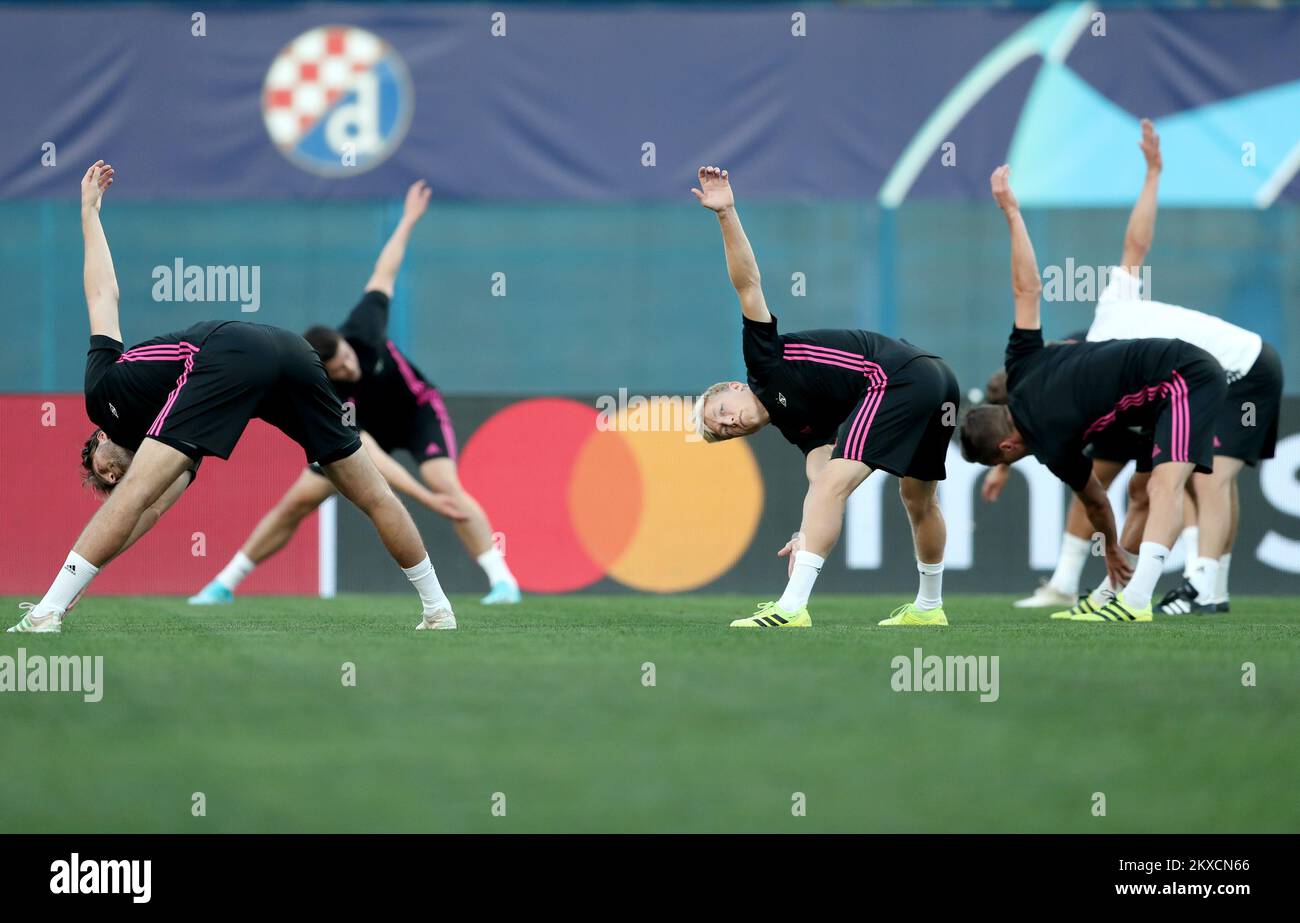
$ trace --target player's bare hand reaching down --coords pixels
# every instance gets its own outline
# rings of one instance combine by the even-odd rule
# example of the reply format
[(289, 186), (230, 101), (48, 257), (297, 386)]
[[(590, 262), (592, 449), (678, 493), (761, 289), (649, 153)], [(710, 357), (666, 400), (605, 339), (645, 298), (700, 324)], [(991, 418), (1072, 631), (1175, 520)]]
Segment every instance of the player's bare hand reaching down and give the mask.
[(103, 193), (112, 185), (114, 178), (114, 168), (102, 160), (98, 160), (88, 168), (81, 182), (81, 203), (83, 211), (93, 211), (97, 213), (101, 210)]
[(761, 287), (761, 278), (755, 257), (735, 209), (734, 197), (727, 171), (715, 166), (701, 166), (698, 171), (699, 187), (691, 190), (698, 202), (716, 214), (722, 231), (729, 277), (737, 293), (744, 316), (752, 321), (767, 323), (772, 320)]

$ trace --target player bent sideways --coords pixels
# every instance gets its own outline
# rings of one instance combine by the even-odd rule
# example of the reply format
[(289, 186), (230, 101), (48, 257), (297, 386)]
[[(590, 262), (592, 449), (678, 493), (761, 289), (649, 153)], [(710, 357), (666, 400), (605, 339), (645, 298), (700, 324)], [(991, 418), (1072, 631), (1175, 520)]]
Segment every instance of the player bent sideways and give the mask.
[[(1131, 564), (1135, 563), (1146, 519), (1147, 501), (1146, 482), (1152, 468), (1153, 445), (1148, 437), (1127, 428), (1111, 427), (1093, 437), (1088, 447), (1093, 474), (1107, 491), (1129, 462), (1136, 461), (1136, 470), (1127, 483), (1127, 507), (1120, 533), (1121, 548)], [(1055, 571), (1031, 596), (1014, 602), (1016, 608), (1057, 607), (1049, 616), (1054, 620), (1068, 620), (1081, 611), (1104, 606), (1113, 595), (1108, 575), (1091, 594), (1080, 600), (1078, 591), (1084, 568), (1093, 548), (1093, 529), (1082, 504), (1077, 497), (1072, 497)], [(1184, 524), (1180, 540), (1188, 553), (1184, 575), (1190, 574), (1196, 555), (1196, 498), (1189, 489), (1184, 496)], [(989, 503), (997, 500), (1009, 477), (1010, 465), (996, 465), (987, 472), (982, 487), (982, 494)], [(1005, 369), (998, 369), (990, 379), (986, 391), (986, 400), (992, 404), (1005, 404)], [(1086, 330), (1067, 336), (1064, 342), (1083, 342), (1088, 334)]]
[[(1040, 314), (1041, 282), (1033, 249), (1009, 180), (1009, 167), (1001, 166), (991, 176), (992, 192), (1007, 219), (1010, 232), (1015, 321), (1005, 354), (1007, 405), (983, 405), (970, 410), (962, 424), (962, 449), (965, 459), (988, 465), (1011, 464), (1032, 453), (1075, 492), (1095, 530), (1103, 535), (1108, 579), (1124, 592), (1095, 611), (1079, 612), (1073, 619), (1096, 622), (1152, 621), (1151, 597), (1171, 546), (1183, 525), (1183, 490), (1194, 471), (1210, 473), (1213, 460), (1213, 426), (1228, 388), (1222, 368), (1208, 352), (1177, 339), (1149, 339), (1043, 345)], [(1109, 499), (1084, 451), (1099, 435), (1118, 425), (1151, 434), (1152, 471), (1147, 485), (1148, 511), (1135, 566), (1126, 558), (1118, 540)]]
[[(1167, 615), (1226, 612), (1229, 608), (1228, 573), (1238, 520), (1237, 479), (1243, 468), (1275, 455), (1283, 382), (1282, 365), (1275, 349), (1255, 333), (1208, 314), (1175, 305), (1143, 299), (1138, 268), (1146, 259), (1154, 237), (1158, 183), (1163, 164), (1159, 137), (1150, 121), (1143, 120), (1140, 144), (1147, 165), (1146, 180), (1127, 224), (1121, 265), (1113, 267), (1085, 339), (1091, 341), (1173, 336), (1209, 352), (1225, 371), (1228, 384), (1227, 396), (1214, 423), (1213, 472), (1192, 476), (1195, 516), (1184, 581), (1162, 599), (1157, 611)], [(1111, 429), (1093, 444), (1094, 471), (1104, 462), (1115, 469), (1130, 457), (1136, 460), (1138, 472), (1129, 483), (1130, 505), (1121, 542), (1126, 553), (1135, 553), (1147, 509), (1145, 489), (1152, 463), (1151, 448), (1129, 431)], [(1112, 588), (1105, 582), (1073, 608), (1052, 615), (1067, 618), (1079, 610), (1104, 605)]]
[(10, 631), (59, 632), (65, 612), (101, 569), (151, 528), (191, 482), (203, 456), (229, 457), (249, 420), (256, 417), (271, 423), (301, 445), (309, 461), (319, 463), (332, 485), (370, 517), (387, 549), (420, 594), (424, 615), (417, 628), (455, 628), (455, 618), (411, 517), (386, 484), (361, 445), (357, 433), (343, 424), (343, 411), (317, 355), (301, 337), (279, 328), (232, 321), (206, 321), (176, 333), (160, 335), (124, 352), (119, 324), (118, 289), (109, 248), (99, 217), (103, 193), (114, 182), (113, 168), (98, 160), (82, 179), (82, 221), (85, 246), (84, 278), (91, 333), (85, 383), (86, 411), (97, 428), (82, 451), (87, 480), (108, 497), (86, 526), (47, 593)]
[(694, 414), (697, 431), (709, 443), (752, 434), (770, 423), (805, 453), (809, 484), (800, 531), (778, 554), (790, 557), (788, 584), (780, 599), (762, 604), (753, 616), (732, 621), (731, 628), (810, 627), (807, 603), (818, 574), (840, 534), (846, 502), (854, 490), (877, 468), (896, 475), (912, 528), (920, 585), (915, 601), (900, 607), (880, 625), (946, 626), (941, 591), (946, 530), (936, 495), (937, 482), (945, 478), (946, 452), (955, 428), (959, 389), (955, 376), (939, 358), (907, 343), (865, 330), (817, 330), (778, 335), (776, 319), (767, 307), (754, 254), (737, 215), (727, 172), (713, 166), (700, 168), (696, 199), (716, 213), (721, 227), (729, 274), (742, 308), (742, 342), (748, 382), (728, 381), (712, 385), (697, 401)]
[[(391, 485), (451, 520), (458, 537), (485, 572), (490, 588), (484, 604), (512, 604), (521, 601), (519, 585), (492, 541), (492, 529), (480, 504), (460, 485), (457, 470), (455, 433), (441, 394), (387, 337), (389, 304), (412, 229), (427, 209), (432, 190), (421, 180), (408, 189), (401, 221), (381, 252), (359, 303), (337, 331), (325, 326), (312, 327), (304, 335), (320, 357), (339, 397), (354, 408), (358, 425), (373, 438), (366, 446)], [(208, 585), (188, 601), (192, 604), (229, 603), (240, 582), (259, 564), (281, 549), (290, 539), (301, 522), (336, 490), (319, 466), (310, 466), (261, 520), (238, 553)], [(386, 453), (405, 448), (416, 462), (424, 487)]]

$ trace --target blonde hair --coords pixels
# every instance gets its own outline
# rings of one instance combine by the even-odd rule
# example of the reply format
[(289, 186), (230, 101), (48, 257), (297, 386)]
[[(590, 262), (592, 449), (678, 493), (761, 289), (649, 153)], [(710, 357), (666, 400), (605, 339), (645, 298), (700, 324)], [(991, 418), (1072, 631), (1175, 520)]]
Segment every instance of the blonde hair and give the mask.
[(695, 402), (692, 414), (692, 423), (697, 434), (707, 443), (714, 443), (728, 438), (721, 435), (708, 428), (704, 420), (704, 410), (707, 400), (729, 389), (730, 382), (717, 382), (705, 390)]

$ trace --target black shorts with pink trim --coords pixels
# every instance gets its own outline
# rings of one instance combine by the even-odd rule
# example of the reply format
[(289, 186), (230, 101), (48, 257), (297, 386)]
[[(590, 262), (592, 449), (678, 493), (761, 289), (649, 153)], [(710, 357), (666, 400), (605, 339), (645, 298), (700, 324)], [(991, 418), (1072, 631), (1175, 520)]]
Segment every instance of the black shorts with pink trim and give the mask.
[(302, 447), (309, 462), (329, 463), (352, 454), (361, 445), (357, 431), (344, 424), (344, 411), (316, 352), (300, 335), (275, 327), (232, 321), (213, 330), (193, 356), (148, 435), (195, 457), (209, 455), (228, 459), (251, 418), (260, 418), (278, 428)]
[(1139, 470), (1147, 470), (1166, 462), (1191, 462), (1199, 473), (1212, 472), (1216, 422), (1219, 417), (1228, 387), (1223, 369), (1210, 353), (1190, 344), (1180, 342), (1180, 349), (1173, 369), (1161, 377), (1159, 383), (1153, 383), (1161, 398), (1153, 428), (1150, 466), (1139, 464)]
[(1246, 375), (1228, 386), (1227, 395), (1215, 426), (1215, 454), (1240, 460), (1253, 468), (1259, 461), (1274, 458), (1278, 438), (1283, 384), (1283, 367), (1279, 354), (1272, 344), (1264, 342), (1259, 356)]
[(451, 420), (442, 397), (435, 387), (429, 386), (422, 394), (420, 403), (413, 415), (401, 447), (407, 449), (418, 464), (428, 460), (444, 458), (456, 461), (458, 450), (456, 439)]
[(871, 380), (860, 402), (839, 429), (831, 458), (846, 458), (895, 475), (930, 481), (945, 480), (947, 451), (955, 430), (960, 391), (956, 376), (943, 360), (920, 355), (884, 379)]

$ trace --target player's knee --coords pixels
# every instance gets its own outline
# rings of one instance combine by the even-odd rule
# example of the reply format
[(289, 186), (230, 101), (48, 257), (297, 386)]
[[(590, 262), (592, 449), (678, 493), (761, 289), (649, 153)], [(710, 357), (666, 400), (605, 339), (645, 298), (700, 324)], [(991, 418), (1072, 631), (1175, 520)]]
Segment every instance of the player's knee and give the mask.
[(311, 514), (319, 504), (302, 498), (290, 498), (280, 503), (280, 517), (293, 523), (298, 523)]
[(1128, 505), (1130, 509), (1145, 508), (1148, 504), (1148, 488), (1147, 479), (1134, 477), (1130, 479), (1127, 488)]
[(1183, 491), (1183, 483), (1171, 477), (1158, 477), (1154, 475), (1149, 480), (1145, 493), (1148, 505), (1161, 506), (1175, 501), (1181, 498)]
[(905, 481), (900, 481), (899, 490), (901, 500), (910, 518), (915, 519), (920, 519), (932, 514), (938, 510), (936, 490), (915, 486), (909, 486)]

